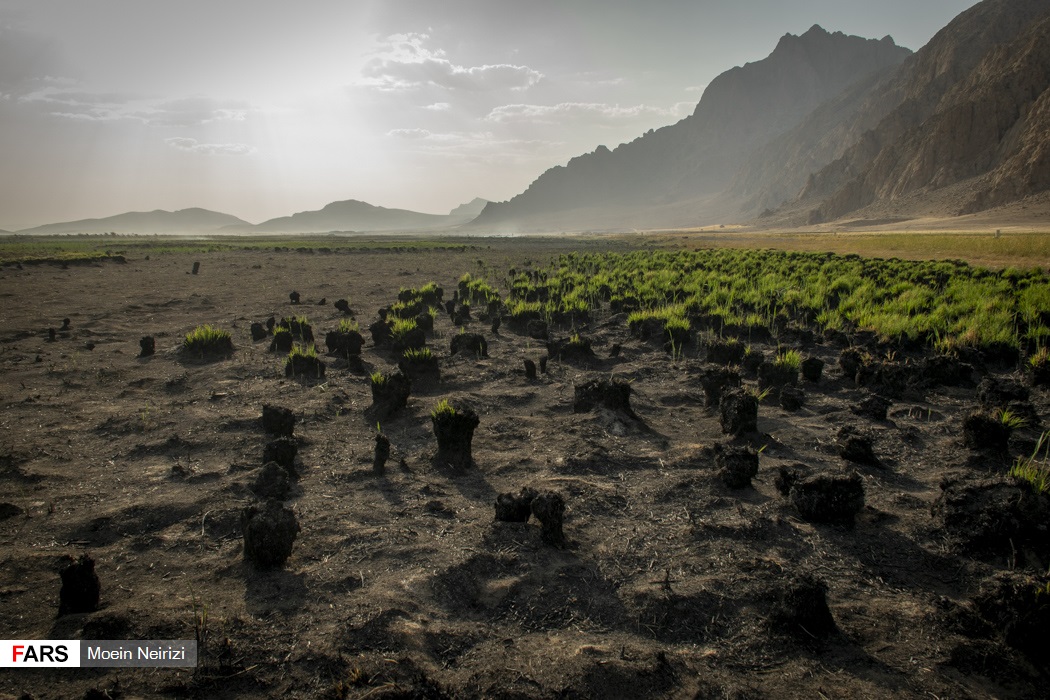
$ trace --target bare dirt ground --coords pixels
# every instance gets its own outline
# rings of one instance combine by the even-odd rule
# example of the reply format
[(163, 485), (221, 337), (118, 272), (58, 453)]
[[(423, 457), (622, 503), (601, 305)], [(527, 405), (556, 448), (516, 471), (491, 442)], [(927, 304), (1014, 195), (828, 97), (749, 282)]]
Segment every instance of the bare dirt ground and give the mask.
[[(306, 313), (320, 339), (343, 318), (332, 303), (346, 297), (363, 328), (405, 288), (435, 280), (449, 295), (461, 273), (482, 274), (507, 291), (493, 270), (542, 263), (564, 248), (610, 249), (612, 242), (543, 240), (487, 240), (468, 250), (323, 254), (266, 251), (132, 257), (124, 264), (0, 268), (0, 502), (0, 636), (27, 639), (205, 639), (197, 669), (79, 669), (0, 672), (0, 693), (14, 697), (441, 698), (598, 698), (631, 697), (762, 698), (1045, 697), (1047, 665), (1025, 652), (979, 601), (996, 577), (1046, 576), (1045, 550), (1000, 542), (981, 550), (962, 548), (935, 508), (945, 481), (988, 479), (1013, 457), (1028, 453), (1050, 414), (1048, 391), (1034, 387), (1016, 402), (1029, 421), (1010, 438), (1010, 456), (983, 456), (962, 445), (962, 418), (981, 404), (976, 386), (982, 378), (1026, 382), (1019, 370), (978, 363), (957, 386), (915, 385), (893, 397), (884, 421), (850, 410), (872, 393), (838, 369), (842, 344), (821, 339), (781, 339), (828, 364), (819, 383), (804, 382), (805, 405), (789, 412), (768, 397), (759, 405), (758, 430), (734, 439), (722, 433), (717, 408), (705, 408), (700, 375), (710, 368), (705, 347), (693, 345), (681, 359), (628, 335), (623, 317), (603, 315), (578, 330), (593, 341), (597, 360), (573, 363), (553, 359), (535, 381), (525, 378), (522, 360), (547, 354), (542, 341), (476, 320), (468, 326), (488, 340), (488, 358), (449, 356), (455, 326), (442, 314), (428, 343), (440, 358), (441, 382), (413, 390), (407, 408), (381, 425), (394, 450), (384, 475), (372, 473), (375, 421), (364, 415), (371, 398), (367, 374), (351, 372), (330, 357), (323, 384), (284, 378), (283, 359), (249, 336), (251, 322)], [(259, 421), (264, 403), (294, 411), (300, 478), (287, 501), (302, 527), (291, 556), (281, 569), (260, 572), (244, 561), (240, 521), (269, 440)], [(811, 523), (776, 488), (778, 469), (799, 464), (830, 473), (855, 471), (863, 479), (865, 505), (852, 525)], [(481, 417), (473, 445), (476, 467), (459, 474), (436, 462), (430, 410), (445, 397), (471, 404)], [(537, 525), (495, 522), (494, 498), (527, 486), (564, 495), (566, 547), (545, 545)], [(99, 611), (58, 616), (59, 570), (66, 555), (94, 557), (103, 592)], [(836, 629), (824, 636), (783, 618), (791, 583), (805, 574), (824, 582)], [(630, 381), (636, 420), (610, 410), (573, 413), (574, 384), (611, 376)], [(202, 364), (175, 353), (184, 334), (203, 322), (233, 331), (234, 356)], [(749, 445), (761, 454), (752, 488), (730, 489), (716, 475), (715, 444)], [(839, 456), (846, 424), (872, 436), (878, 465), (856, 464)], [(394, 370), (395, 356), (366, 342), (365, 369)], [(156, 337), (157, 355), (137, 357), (143, 335)], [(922, 353), (899, 352), (895, 363), (919, 363)], [(71, 328), (47, 340), (67, 317)], [(773, 342), (752, 344), (771, 357)]]

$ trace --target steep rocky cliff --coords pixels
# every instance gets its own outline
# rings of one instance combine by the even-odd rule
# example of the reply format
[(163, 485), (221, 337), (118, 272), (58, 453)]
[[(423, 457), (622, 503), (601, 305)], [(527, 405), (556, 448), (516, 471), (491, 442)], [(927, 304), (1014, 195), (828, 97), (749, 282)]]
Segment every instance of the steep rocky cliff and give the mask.
[(838, 218), (868, 205), (936, 189), (987, 173), (989, 181), (975, 191), (966, 209), (973, 210), (1046, 188), (1046, 93), (1050, 71), (1046, 19), (1050, 17), (1050, 3), (1045, 0), (986, 0), (958, 16), (867, 98), (866, 103), (896, 104), (873, 128), (860, 134), (843, 156), (811, 175), (799, 202), (815, 202), (809, 219), (814, 222)]
[(528, 226), (541, 218), (546, 225), (587, 226), (596, 210), (644, 208), (656, 224), (663, 206), (675, 211), (677, 204), (720, 192), (755, 148), (797, 125), (812, 110), (855, 82), (899, 64), (911, 52), (895, 45), (889, 37), (879, 41), (828, 32), (816, 25), (801, 36), (785, 35), (768, 58), (726, 71), (710, 83), (693, 114), (674, 125), (655, 130), (612, 150), (604, 146), (545, 172), (526, 191), (507, 202), (489, 204), (475, 224), (486, 226)]

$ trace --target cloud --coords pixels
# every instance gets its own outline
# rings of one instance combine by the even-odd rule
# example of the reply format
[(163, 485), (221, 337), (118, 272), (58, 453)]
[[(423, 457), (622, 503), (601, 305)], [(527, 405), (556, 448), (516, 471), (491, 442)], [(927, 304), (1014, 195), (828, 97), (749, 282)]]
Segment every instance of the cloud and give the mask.
[(24, 105), (42, 108), (53, 116), (82, 121), (109, 121), (130, 120), (157, 127), (189, 127), (224, 121), (245, 121), (253, 109), (249, 104), (237, 101), (223, 101), (202, 97), (194, 97), (171, 100), (162, 100), (129, 93), (96, 93), (80, 89), (75, 85), (56, 85), (52, 84), (19, 97), (19, 102)]
[(682, 115), (683, 107), (688, 107), (690, 103), (679, 103), (668, 109), (642, 105), (624, 107), (602, 103), (581, 103), (568, 102), (552, 105), (510, 104), (494, 108), (484, 119), (497, 123), (557, 123), (576, 122), (599, 123), (620, 123), (656, 117), (678, 118)]
[(438, 102), (422, 107), (427, 110), (439, 112), (449, 111), (453, 105), (447, 102)]
[(432, 136), (432, 132), (426, 129), (414, 128), (406, 129), (402, 128), (400, 129), (394, 129), (385, 134), (388, 136), (406, 139), (420, 139)]
[(520, 163), (538, 160), (549, 160), (555, 149), (565, 145), (561, 142), (536, 139), (501, 138), (490, 131), (459, 131), (438, 133), (423, 129), (395, 129), (386, 134), (406, 141), (405, 150), (421, 155), (445, 159), (490, 164), (494, 161)]
[(255, 147), (241, 143), (200, 143), (196, 139), (185, 137), (172, 137), (164, 140), (168, 145), (180, 151), (209, 155), (250, 155), (256, 151)]
[(380, 51), (364, 66), (359, 84), (385, 91), (403, 91), (428, 86), (434, 86), (446, 89), (478, 92), (509, 89), (514, 90), (524, 90), (534, 85), (543, 78), (543, 74), (526, 66), (501, 63), (470, 66), (457, 65), (447, 58), (444, 50), (432, 50), (425, 45), (430, 37), (425, 34), (399, 34), (387, 37), (385, 50)]

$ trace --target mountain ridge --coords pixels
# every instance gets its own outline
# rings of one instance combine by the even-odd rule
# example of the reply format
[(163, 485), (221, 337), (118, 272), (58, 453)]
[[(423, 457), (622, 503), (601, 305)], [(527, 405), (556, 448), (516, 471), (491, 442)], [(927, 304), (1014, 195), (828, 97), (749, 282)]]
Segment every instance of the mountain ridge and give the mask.
[(815, 107), (861, 77), (899, 63), (911, 54), (887, 37), (877, 40), (828, 32), (816, 24), (800, 36), (785, 34), (768, 57), (724, 72), (711, 81), (691, 115), (674, 124), (651, 131), (612, 150), (604, 145), (541, 174), (524, 192), (505, 202), (489, 204), (473, 225), (484, 226), (513, 225), (514, 220), (538, 216), (549, 220), (551, 212), (605, 206), (646, 208), (683, 202), (719, 192), (753, 149), (792, 127)]
[(195, 207), (172, 211), (158, 209), (150, 211), (135, 211), (99, 218), (91, 218), (43, 225), (16, 231), (17, 234), (34, 235), (87, 233), (165, 233), (198, 232), (215, 230), (224, 226), (249, 224), (238, 217), (206, 209)]
[[(162, 210), (125, 212), (107, 217), (53, 223), (14, 231), (0, 230), (0, 234), (31, 235), (94, 234), (106, 233), (137, 234), (163, 233), (168, 234), (248, 233), (254, 232), (319, 233), (354, 230), (381, 231), (452, 228), (468, 222), (477, 216), (487, 203), (485, 199), (475, 198), (452, 209), (449, 214), (425, 214), (409, 210), (384, 208), (354, 199), (331, 202), (320, 210), (303, 212), (268, 220), (256, 225), (225, 213), (195, 207), (172, 211)], [(318, 213), (327, 218), (331, 226), (326, 228), (319, 223)]]

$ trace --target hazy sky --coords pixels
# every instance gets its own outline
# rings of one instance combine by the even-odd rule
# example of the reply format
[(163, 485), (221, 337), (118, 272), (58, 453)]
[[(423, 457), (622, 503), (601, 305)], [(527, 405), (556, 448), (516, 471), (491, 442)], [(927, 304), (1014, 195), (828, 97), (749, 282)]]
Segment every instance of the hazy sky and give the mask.
[(812, 25), (872, 38), (892, 35), (897, 43), (915, 50), (974, 0), (656, 0), (647, 3), (618, 0), (301, 0), (0, 0), (0, 228), (11, 230), (46, 223), (142, 210), (205, 207), (257, 222), (353, 197), (384, 206), (442, 213), (476, 196), (502, 201), (518, 193), (546, 169), (603, 144), (612, 147), (690, 114), (710, 79), (731, 67), (766, 57), (784, 33), (801, 34)]

